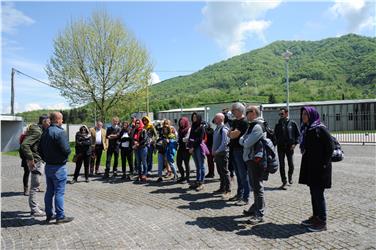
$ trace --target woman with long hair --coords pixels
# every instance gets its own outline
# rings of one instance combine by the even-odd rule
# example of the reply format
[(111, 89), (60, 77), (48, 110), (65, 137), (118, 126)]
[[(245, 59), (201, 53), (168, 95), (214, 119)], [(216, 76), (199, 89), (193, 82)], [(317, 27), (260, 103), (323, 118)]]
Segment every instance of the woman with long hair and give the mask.
[(77, 180), (82, 166), (82, 163), (84, 163), (84, 167), (85, 179), (86, 182), (89, 182), (89, 168), (91, 156), (92, 146), (91, 148), (92, 140), (91, 135), (87, 126), (83, 125), (76, 134), (75, 141), (76, 166), (74, 174), (73, 179), (69, 184), (73, 184), (78, 181)]

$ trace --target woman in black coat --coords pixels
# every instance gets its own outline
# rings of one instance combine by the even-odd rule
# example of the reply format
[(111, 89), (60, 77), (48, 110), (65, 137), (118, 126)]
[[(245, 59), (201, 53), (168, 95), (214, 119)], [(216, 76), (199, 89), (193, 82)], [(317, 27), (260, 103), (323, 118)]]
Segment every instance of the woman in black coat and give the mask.
[(73, 179), (69, 184), (73, 184), (78, 181), (77, 180), (79, 175), (82, 164), (83, 163), (84, 163), (84, 167), (85, 179), (86, 182), (89, 182), (89, 168), (91, 156), (92, 144), (92, 138), (88, 129), (87, 126), (83, 125), (76, 134), (75, 141), (76, 166), (74, 174)]
[(311, 107), (303, 107), (301, 110), (301, 137), (300, 148), (302, 152), (302, 157), (299, 180), (299, 183), (308, 185), (310, 189), (313, 214), (310, 218), (302, 222), (302, 225), (307, 226), (309, 231), (321, 231), (326, 230), (326, 204), (324, 196), (324, 190), (327, 188), (331, 188), (331, 179), (332, 173), (331, 158), (333, 151), (333, 146), (330, 134), (325, 126), (320, 121), (319, 115), (315, 108)]

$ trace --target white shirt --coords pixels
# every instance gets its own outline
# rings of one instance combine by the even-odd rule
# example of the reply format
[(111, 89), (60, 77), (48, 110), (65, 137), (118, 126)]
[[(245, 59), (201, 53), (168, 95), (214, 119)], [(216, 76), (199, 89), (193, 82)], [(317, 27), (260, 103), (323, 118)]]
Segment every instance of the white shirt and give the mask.
[(96, 144), (98, 145), (102, 144), (102, 131), (101, 133), (102, 129), (96, 129)]

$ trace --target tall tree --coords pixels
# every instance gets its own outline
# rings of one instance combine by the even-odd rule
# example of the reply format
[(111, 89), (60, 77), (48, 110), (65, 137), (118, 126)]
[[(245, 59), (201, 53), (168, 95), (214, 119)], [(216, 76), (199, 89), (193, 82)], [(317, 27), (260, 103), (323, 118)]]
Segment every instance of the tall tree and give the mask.
[(100, 118), (104, 120), (106, 111), (107, 112), (118, 103), (125, 93), (135, 91), (141, 88), (150, 81), (150, 75), (152, 71), (152, 64), (147, 51), (126, 28), (120, 20), (116, 20), (110, 17), (106, 11), (93, 13), (92, 17), (86, 20), (81, 19), (68, 24), (64, 31), (59, 34), (54, 42), (54, 52), (46, 66), (46, 70), (51, 86), (60, 90), (61, 94), (69, 100), (71, 104), (76, 105), (85, 104), (93, 102), (98, 110)]

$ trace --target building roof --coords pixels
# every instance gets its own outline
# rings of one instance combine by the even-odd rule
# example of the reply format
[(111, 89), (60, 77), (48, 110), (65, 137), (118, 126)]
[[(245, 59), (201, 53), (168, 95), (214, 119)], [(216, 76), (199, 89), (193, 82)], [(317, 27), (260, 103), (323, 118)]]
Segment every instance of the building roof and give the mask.
[[(329, 105), (348, 104), (368, 103), (376, 103), (376, 99), (359, 99), (357, 100), (340, 100), (322, 101), (302, 102), (297, 102), (289, 103), (290, 108), (291, 107), (298, 106), (312, 106)], [(286, 103), (278, 103), (274, 104), (263, 104), (261, 105), (265, 108), (272, 108), (285, 107), (286, 105)]]
[[(159, 113), (164, 113), (181, 112), (188, 112), (201, 111), (205, 111), (205, 108), (205, 107), (199, 107), (195, 108), (189, 108), (177, 109), (173, 109), (161, 111), (157, 112)], [(206, 109), (209, 110), (211, 109), (208, 106)]]
[(23, 121), (23, 117), (18, 116), (6, 115), (0, 115), (0, 120), (3, 121)]

